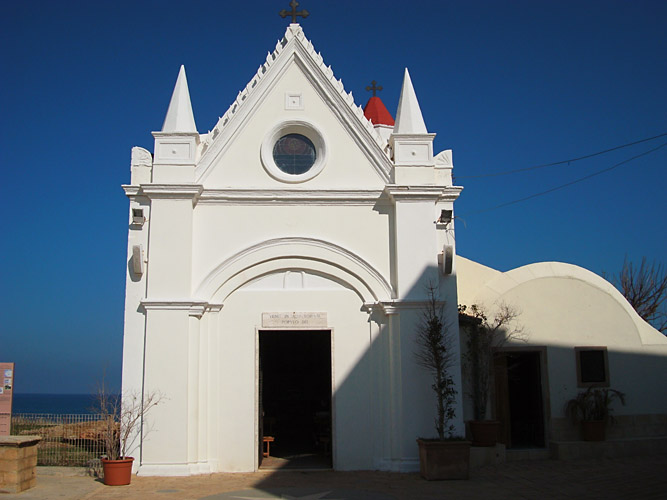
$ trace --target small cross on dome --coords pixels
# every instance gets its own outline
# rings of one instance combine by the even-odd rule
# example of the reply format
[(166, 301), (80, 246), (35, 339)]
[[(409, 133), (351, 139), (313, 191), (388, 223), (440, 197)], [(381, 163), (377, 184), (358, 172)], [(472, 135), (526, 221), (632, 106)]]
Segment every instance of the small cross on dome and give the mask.
[(375, 97), (377, 91), (382, 91), (384, 87), (380, 86), (376, 86), (377, 83), (374, 79), (371, 83), (372, 86), (366, 86), (366, 91), (372, 91), (373, 93), (373, 97)]
[(283, 19), (289, 16), (292, 18), (291, 23), (297, 23), (297, 17), (299, 16), (305, 19), (305, 18), (309, 16), (309, 12), (305, 9), (297, 12), (296, 8), (299, 4), (296, 0), (291, 0), (290, 4), (288, 4), (292, 7), (292, 11), (288, 11), (284, 9), (279, 12), (279, 14)]

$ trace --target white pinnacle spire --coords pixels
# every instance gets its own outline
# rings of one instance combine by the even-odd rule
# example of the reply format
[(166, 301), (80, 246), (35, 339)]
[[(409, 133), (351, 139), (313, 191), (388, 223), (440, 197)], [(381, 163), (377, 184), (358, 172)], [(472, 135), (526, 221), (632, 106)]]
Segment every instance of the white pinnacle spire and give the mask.
[(161, 132), (197, 132), (196, 126), (192, 109), (184, 66), (182, 64), (180, 69), (169, 106)]
[(394, 134), (428, 134), (422, 115), (420, 108), (411, 80), (407, 67), (405, 70), (404, 80), (397, 111), (394, 129)]

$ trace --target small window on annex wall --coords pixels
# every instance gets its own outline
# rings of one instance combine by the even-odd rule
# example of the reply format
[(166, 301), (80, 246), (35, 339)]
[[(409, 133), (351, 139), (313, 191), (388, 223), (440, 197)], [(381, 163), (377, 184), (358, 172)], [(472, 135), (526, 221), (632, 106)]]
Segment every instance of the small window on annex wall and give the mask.
[(575, 347), (578, 386), (583, 387), (598, 386), (607, 387), (610, 385), (609, 380), (609, 375), (607, 347)]

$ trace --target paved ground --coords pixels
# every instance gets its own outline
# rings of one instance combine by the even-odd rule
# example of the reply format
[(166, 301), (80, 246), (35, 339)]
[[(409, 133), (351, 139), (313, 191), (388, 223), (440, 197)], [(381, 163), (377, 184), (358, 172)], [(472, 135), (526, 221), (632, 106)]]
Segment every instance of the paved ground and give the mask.
[(473, 469), (470, 481), (426, 482), (414, 474), (397, 474), (377, 472), (306, 472), (270, 471), (244, 474), (216, 474), (183, 478), (133, 477), (131, 486), (107, 487), (94, 478), (83, 475), (73, 475), (73, 469), (38, 467), (38, 483), (36, 487), (20, 494), (0, 494), (0, 499), (43, 500), (49, 499), (96, 500), (132, 499), (191, 500), (263, 499), (278, 498), (312, 500), (343, 499), (347, 500), (490, 499), (652, 499), (667, 499), (667, 454), (661, 456), (563, 462), (550, 460), (526, 462), (515, 462)]

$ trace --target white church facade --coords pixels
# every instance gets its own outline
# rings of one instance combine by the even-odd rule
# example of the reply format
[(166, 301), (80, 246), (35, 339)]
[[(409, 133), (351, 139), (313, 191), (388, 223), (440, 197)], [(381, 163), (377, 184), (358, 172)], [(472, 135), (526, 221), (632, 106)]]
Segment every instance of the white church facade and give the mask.
[[(255, 471), (263, 464), (264, 436), (276, 437), (270, 448), (278, 454), (316, 455), (322, 466), (342, 470), (418, 471), (417, 437), (433, 435), (434, 400), (428, 374), (415, 363), (415, 330), (429, 283), (436, 286), (448, 318), (457, 318), (457, 303), (494, 305), (501, 296), (518, 304), (530, 338), (518, 348), (537, 353), (541, 413), (543, 447), (561, 426), (562, 402), (578, 390), (572, 353), (575, 346), (609, 346), (608, 369), (616, 373), (644, 366), (630, 381), (612, 374), (613, 385), (642, 401), (635, 411), (659, 423), (667, 408), (655, 395), (667, 393), (666, 376), (641, 392), (635, 384), (666, 364), (667, 343), (662, 335), (643, 322), (605, 281), (570, 265), (583, 284), (577, 293), (594, 297), (595, 306), (587, 312), (609, 316), (604, 326), (591, 314), (577, 313), (567, 334), (560, 332), (558, 320), (545, 330), (541, 316), (551, 310), (534, 302), (535, 293), (561, 295), (563, 265), (536, 266), (523, 273), (501, 273), (456, 256), (453, 210), (462, 188), (452, 184), (452, 152), (435, 152), (407, 69), (394, 122), (376, 97), (363, 113), (297, 24), (292, 25), (210, 133), (197, 132), (183, 67), (180, 72), (161, 132), (154, 132), (155, 151), (132, 148), (131, 182), (123, 187), (130, 202), (122, 393), (161, 392), (164, 400), (149, 413), (134, 448), (135, 470), (145, 475), (182, 475), (228, 471)], [(455, 425), (458, 434), (465, 434), (466, 407), (459, 363), (452, 372), (458, 390)], [(576, 304), (557, 298), (555, 316)], [(455, 356), (460, 359), (457, 322), (453, 321)], [(615, 356), (612, 343), (635, 356)], [(611, 331), (610, 342), (602, 343), (602, 334)]]

